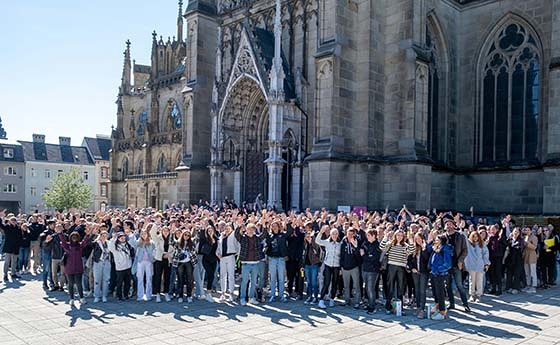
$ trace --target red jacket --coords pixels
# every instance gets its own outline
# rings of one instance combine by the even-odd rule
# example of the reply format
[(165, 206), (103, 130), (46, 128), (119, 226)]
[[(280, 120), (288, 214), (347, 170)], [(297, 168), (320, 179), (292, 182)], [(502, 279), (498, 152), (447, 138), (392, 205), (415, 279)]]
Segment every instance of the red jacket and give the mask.
[(63, 239), (60, 243), (65, 252), (66, 258), (66, 262), (64, 267), (64, 271), (66, 275), (77, 274), (82, 274), (84, 270), (83, 266), (82, 257), (82, 251), (87, 245), (89, 241), (89, 236), (85, 236), (85, 238), (80, 242), (76, 244), (72, 244)]

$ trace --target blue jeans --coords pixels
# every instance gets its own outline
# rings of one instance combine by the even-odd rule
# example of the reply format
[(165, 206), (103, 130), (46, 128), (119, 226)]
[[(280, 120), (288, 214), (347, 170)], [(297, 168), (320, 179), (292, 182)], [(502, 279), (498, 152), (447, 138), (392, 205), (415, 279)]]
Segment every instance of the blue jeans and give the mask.
[(43, 273), (43, 284), (45, 284), (46, 285), (50, 281), (52, 286), (53, 282), (51, 272), (51, 265), (52, 259), (51, 255), (44, 252), (43, 253), (42, 257)]
[(242, 277), (240, 289), (240, 300), (243, 301), (246, 299), (247, 288), (250, 279), (251, 283), (249, 287), (249, 298), (255, 298), (255, 291), (257, 279), (258, 271), (258, 263), (242, 263)]
[(274, 298), (278, 284), (279, 297), (282, 298), (284, 297), (285, 277), (285, 270), (286, 266), (284, 257), (269, 257), (270, 286), (271, 298)]
[(426, 294), (428, 283), (428, 273), (412, 273), (412, 277), (413, 279), (415, 292), (416, 302), (416, 306), (418, 310), (424, 310), (426, 302)]
[(455, 301), (453, 291), (453, 282), (454, 282), (459, 292), (463, 306), (468, 307), (467, 292), (463, 286), (462, 277), (462, 271), (457, 267), (453, 267), (449, 272), (447, 279), (447, 292), (451, 308), (455, 307)]
[(195, 295), (198, 296), (204, 295), (204, 280), (205, 272), (202, 261), (203, 259), (203, 255), (199, 254), (198, 255), (198, 261), (194, 268), (195, 291)]
[(18, 265), (18, 270), (21, 270), (29, 268), (30, 247), (21, 247), (19, 248)]
[(94, 289), (94, 298), (107, 298), (108, 294), (111, 272), (111, 264), (109, 260), (97, 262), (93, 262)]
[(319, 265), (307, 265), (304, 267), (307, 286), (306, 294), (307, 293), (308, 298), (312, 296), (315, 298), (318, 298), (318, 277)]
[(375, 297), (376, 293), (376, 284), (378, 281), (379, 272), (367, 272), (363, 271), (362, 274), (363, 279), (365, 284), (366, 292), (368, 300), (368, 306), (370, 309), (374, 309), (376, 301)]
[(175, 281), (177, 274), (177, 267), (171, 266), (170, 271), (170, 277), (168, 290), (170, 296), (174, 296), (173, 295), (175, 291)]

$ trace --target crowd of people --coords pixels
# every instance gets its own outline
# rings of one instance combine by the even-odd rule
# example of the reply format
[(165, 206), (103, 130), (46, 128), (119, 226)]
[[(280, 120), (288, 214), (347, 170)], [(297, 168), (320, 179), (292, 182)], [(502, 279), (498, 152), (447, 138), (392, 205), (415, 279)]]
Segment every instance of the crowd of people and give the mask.
[[(504, 293), (535, 293), (537, 288), (546, 288), (555, 285), (559, 236), (552, 225), (517, 226), (509, 214), (494, 223), (470, 215), (432, 210), (417, 215), (407, 209), (354, 213), (320, 211), (286, 212), (232, 205), (226, 202), (219, 207), (201, 203), (185, 209), (173, 206), (163, 211), (152, 209), (129, 209), (92, 213), (71, 211), (52, 214), (17, 215), (0, 212), (1, 243), (4, 262), (4, 280), (6, 284), (27, 273), (41, 278), (45, 290), (67, 292), (72, 306), (78, 298), (82, 305), (92, 293), (94, 303), (105, 302), (109, 299), (165, 302), (192, 303), (193, 299), (242, 305), (294, 301), (323, 308), (345, 305), (371, 314), (382, 308), (387, 314), (411, 312), (419, 318), (446, 319), (448, 310), (456, 308), (454, 289), (458, 291), (465, 312), (471, 312), (471, 304), (481, 302), (485, 294), (500, 295)], [(429, 295), (433, 297), (434, 316), (426, 306)]]

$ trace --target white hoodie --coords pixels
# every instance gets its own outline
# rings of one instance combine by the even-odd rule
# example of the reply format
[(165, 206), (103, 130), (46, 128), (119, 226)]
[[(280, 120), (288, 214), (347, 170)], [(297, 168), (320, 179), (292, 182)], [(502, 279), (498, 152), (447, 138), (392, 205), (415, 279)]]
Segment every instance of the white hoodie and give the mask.
[[(121, 271), (132, 268), (132, 259), (130, 253), (126, 253), (125, 251), (116, 249), (116, 245), (117, 239), (113, 238), (108, 241), (108, 247), (109, 251), (113, 254), (113, 256), (115, 263), (115, 267), (116, 271)], [(132, 238), (128, 237), (127, 240), (132, 247), (134, 247), (134, 243), (130, 243)]]

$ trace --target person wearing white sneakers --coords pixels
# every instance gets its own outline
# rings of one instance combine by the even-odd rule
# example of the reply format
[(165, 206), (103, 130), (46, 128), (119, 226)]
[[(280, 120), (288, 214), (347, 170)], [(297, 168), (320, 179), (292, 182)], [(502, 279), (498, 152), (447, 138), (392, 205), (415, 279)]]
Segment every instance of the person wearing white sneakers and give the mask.
[(275, 220), (270, 226), (271, 232), (266, 236), (267, 252), (269, 265), (270, 279), (270, 292), (271, 294), (269, 302), (273, 302), (275, 298), (277, 287), (278, 289), (278, 295), (281, 302), (286, 302), (286, 299), (284, 295), (285, 277), (285, 273), (286, 267), (285, 258), (288, 254), (287, 239), (293, 231), (291, 227), (289, 233), (284, 232), (284, 226), (280, 220)]
[(482, 296), (484, 292), (483, 285), (483, 280), (485, 273), (490, 265), (489, 254), (486, 244), (482, 240), (478, 232), (473, 230), (468, 237), (467, 245), (468, 253), (464, 261), (465, 267), (469, 274), (469, 293), (470, 297), (469, 302), (480, 302)]
[[(335, 304), (334, 300), (337, 292), (337, 284), (340, 271), (340, 266), (341, 244), (338, 240), (339, 236), (339, 232), (336, 228), (330, 229), (329, 225), (323, 225), (318, 235), (315, 237), (315, 242), (319, 245), (325, 248), (325, 254), (324, 263), (325, 265), (323, 274), (324, 276), (324, 281), (321, 293), (321, 298), (318, 304), (318, 308), (326, 309), (325, 298), (329, 290), (329, 285), (331, 288), (329, 307), (333, 307)], [(326, 240), (321, 238), (326, 235), (329, 231), (329, 236)]]
[(192, 298), (194, 275), (194, 265), (193, 260), (196, 260), (196, 255), (195, 246), (191, 238), (191, 232), (188, 230), (184, 230), (178, 244), (175, 249), (173, 256), (178, 263), (177, 271), (178, 281), (176, 294), (178, 297), (178, 302), (182, 304), (184, 295), (184, 287), (186, 284), (187, 296), (187, 301), (192, 303)]
[[(151, 226), (151, 224), (147, 224), (145, 228), (141, 230), (140, 237), (137, 241), (133, 240), (133, 246), (137, 249), (132, 268), (133, 274), (136, 274), (137, 280), (137, 301), (145, 300), (149, 302), (152, 298), (152, 289), (153, 267), (155, 246), (151, 239), (147, 228)], [(144, 285), (144, 278), (146, 282)]]
[(259, 303), (255, 297), (259, 262), (263, 259), (264, 255), (262, 245), (261, 236), (268, 236), (267, 228), (262, 228), (265, 230), (259, 235), (255, 234), (256, 230), (256, 225), (251, 222), (246, 226), (246, 232), (242, 219), (238, 218), (237, 221), (235, 233), (235, 237), (240, 244), (240, 259), (242, 266), (242, 279), (240, 289), (240, 304), (245, 306), (246, 302), (247, 290), (249, 286), (249, 302), (252, 304), (257, 304)]
[(221, 292), (220, 301), (222, 302), (227, 300), (225, 294), (228, 289), (229, 293), (228, 301), (233, 301), (235, 285), (235, 274), (236, 256), (239, 251), (239, 243), (235, 237), (232, 225), (226, 225), (219, 238), (216, 253), (220, 261), (220, 278)]
[[(158, 227), (152, 223), (150, 230), (150, 237), (155, 246), (154, 257), (154, 268), (153, 291), (155, 294), (157, 303), (161, 302), (160, 292), (165, 294), (168, 299), (169, 297), (167, 293), (170, 283), (170, 279), (171, 267), (169, 261), (169, 257), (168, 253), (169, 249), (171, 236), (170, 235), (170, 228), (166, 226), (163, 226), (158, 233)], [(163, 279), (163, 291), (162, 288), (162, 277)]]
[(537, 276), (537, 262), (538, 254), (537, 256), (538, 239), (535, 233), (539, 227), (536, 224), (532, 229), (528, 227), (524, 228), (523, 232), (525, 236), (525, 246), (523, 250), (523, 257), (524, 267), (526, 282), (526, 287), (523, 291), (527, 293), (536, 293), (536, 288), (538, 283)]
[(100, 231), (96, 241), (95, 241), (92, 253), (94, 284), (94, 303), (98, 303), (100, 299), (104, 302), (106, 302), (109, 288), (111, 268), (110, 255), (107, 241), (109, 236), (108, 237), (107, 227), (104, 223), (100, 227)]

